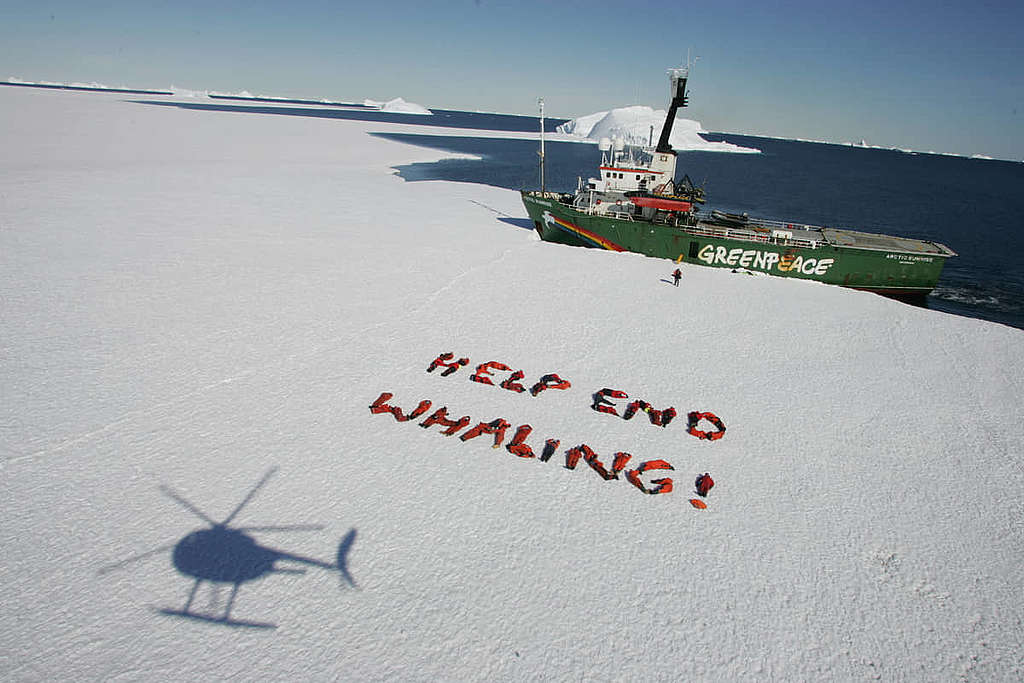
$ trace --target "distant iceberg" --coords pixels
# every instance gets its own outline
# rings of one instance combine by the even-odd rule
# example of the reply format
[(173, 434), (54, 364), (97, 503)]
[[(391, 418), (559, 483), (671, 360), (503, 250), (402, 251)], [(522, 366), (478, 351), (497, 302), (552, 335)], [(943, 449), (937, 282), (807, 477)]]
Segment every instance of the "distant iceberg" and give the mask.
[(418, 104), (408, 102), (400, 97), (386, 102), (381, 102), (368, 99), (364, 99), (364, 105), (377, 108), (383, 111), (387, 112), (411, 114), (432, 115), (432, 112), (426, 108)]
[[(567, 121), (556, 128), (556, 132), (597, 142), (602, 138), (621, 138), (628, 144), (645, 146), (657, 143), (667, 114), (666, 110), (655, 110), (648, 106), (636, 105), (591, 114)], [(758, 149), (743, 147), (725, 142), (711, 142), (700, 137), (700, 133), (706, 133), (699, 122), (677, 117), (674, 123), (670, 141), (671, 146), (677, 151), (705, 151), (739, 153), (761, 153)]]
[(182, 97), (195, 98), (206, 97), (210, 94), (206, 91), (200, 91), (182, 87), (172, 84), (168, 89), (173, 95)]
[(231, 92), (209, 91), (206, 94), (216, 97), (223, 97), (240, 98), (251, 99), (257, 96), (247, 90), (241, 90), (243, 91)]

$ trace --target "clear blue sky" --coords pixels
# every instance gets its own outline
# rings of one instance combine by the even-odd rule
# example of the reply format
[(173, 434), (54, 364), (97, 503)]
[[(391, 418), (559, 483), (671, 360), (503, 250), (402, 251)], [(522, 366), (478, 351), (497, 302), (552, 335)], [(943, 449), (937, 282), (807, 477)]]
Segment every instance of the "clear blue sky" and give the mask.
[(0, 1), (0, 79), (99, 82), (110, 86), (169, 87), (354, 101), (399, 97), (430, 107), (535, 114), (537, 96), (544, 95), (549, 115), (571, 117), (636, 103), (665, 108), (668, 90), (665, 68), (684, 62), (689, 47), (700, 58), (691, 76), (691, 107), (686, 114), (710, 130), (845, 142), (865, 139), (870, 144), (1024, 160), (1024, 0), (809, 1), (731, 0), (638, 2), (634, 0), (546, 3), (533, 0), (365, 1), (109, 0)]

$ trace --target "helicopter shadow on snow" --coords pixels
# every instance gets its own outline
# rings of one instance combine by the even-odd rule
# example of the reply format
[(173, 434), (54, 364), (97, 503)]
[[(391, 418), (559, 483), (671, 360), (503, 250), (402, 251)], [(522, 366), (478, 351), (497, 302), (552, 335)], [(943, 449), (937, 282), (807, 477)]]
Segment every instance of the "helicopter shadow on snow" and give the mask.
[[(331, 562), (289, 552), (257, 540), (253, 534), (264, 533), (318, 531), (324, 529), (324, 525), (304, 524), (261, 526), (231, 526), (232, 522), (253, 499), (276, 471), (274, 466), (249, 491), (236, 508), (222, 521), (216, 521), (170, 487), (162, 485), (159, 490), (169, 499), (205, 522), (206, 526), (191, 531), (179, 540), (108, 565), (98, 572), (102, 575), (125, 568), (139, 561), (170, 552), (173, 565), (181, 575), (193, 581), (182, 608), (161, 607), (156, 609), (158, 614), (228, 626), (268, 629), (277, 628), (272, 623), (234, 617), (231, 612), (242, 583), (254, 582), (274, 574), (303, 574), (311, 567), (338, 573), (342, 587), (358, 588), (347, 567), (348, 557), (357, 536), (356, 528), (350, 529), (341, 540)], [(200, 587), (204, 582), (210, 585), (210, 601), (207, 607), (199, 610), (194, 606)], [(221, 588), (230, 587), (231, 592), (221, 610)]]

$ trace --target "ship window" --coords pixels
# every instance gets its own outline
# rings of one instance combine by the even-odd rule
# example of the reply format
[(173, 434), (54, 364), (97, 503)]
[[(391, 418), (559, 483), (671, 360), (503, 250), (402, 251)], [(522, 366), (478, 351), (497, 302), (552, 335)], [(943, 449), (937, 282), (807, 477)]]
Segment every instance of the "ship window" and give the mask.
[(636, 175), (636, 180), (639, 181), (641, 177), (640, 175)]

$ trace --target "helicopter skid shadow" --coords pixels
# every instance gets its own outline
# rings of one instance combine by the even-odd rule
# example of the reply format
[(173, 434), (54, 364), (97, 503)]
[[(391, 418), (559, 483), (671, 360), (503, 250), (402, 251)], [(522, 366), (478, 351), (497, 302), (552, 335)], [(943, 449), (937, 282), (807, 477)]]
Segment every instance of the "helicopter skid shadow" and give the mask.
[(214, 624), (241, 627), (264, 629), (277, 629), (276, 625), (271, 623), (250, 621), (219, 617), (214, 617), (186, 611), (165, 608), (155, 610), (159, 613), (165, 615), (186, 618), (192, 620)]

